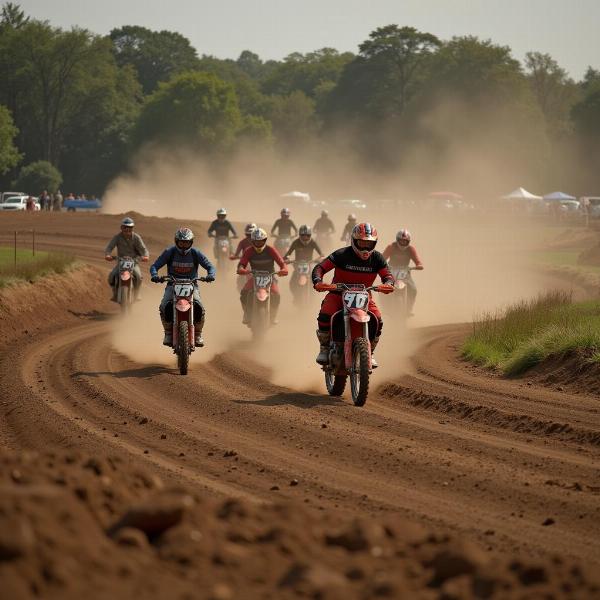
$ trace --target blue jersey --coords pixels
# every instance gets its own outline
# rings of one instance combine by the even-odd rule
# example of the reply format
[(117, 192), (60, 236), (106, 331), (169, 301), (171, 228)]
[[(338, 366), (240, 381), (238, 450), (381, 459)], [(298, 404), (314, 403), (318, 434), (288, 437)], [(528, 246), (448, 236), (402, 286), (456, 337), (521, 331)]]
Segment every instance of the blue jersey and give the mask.
[(186, 254), (181, 253), (175, 246), (171, 246), (163, 251), (162, 253), (150, 267), (150, 273), (152, 277), (158, 276), (158, 270), (167, 264), (168, 268), (168, 274), (173, 277), (193, 279), (198, 277), (198, 265), (202, 266), (206, 270), (208, 275), (214, 278), (216, 274), (214, 266), (202, 252), (195, 248), (193, 248)]

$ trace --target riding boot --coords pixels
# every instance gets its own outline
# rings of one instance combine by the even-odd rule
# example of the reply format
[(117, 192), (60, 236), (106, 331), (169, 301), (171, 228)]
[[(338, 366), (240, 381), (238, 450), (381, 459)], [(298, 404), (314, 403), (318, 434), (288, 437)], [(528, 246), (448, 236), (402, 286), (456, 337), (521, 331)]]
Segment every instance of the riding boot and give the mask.
[(377, 362), (373, 356), (374, 351), (379, 341), (380, 336), (376, 336), (371, 342), (371, 363), (372, 369), (374, 369), (378, 367), (378, 363)]
[(205, 320), (204, 314), (200, 321), (195, 324), (195, 347), (204, 347), (204, 341), (202, 335), (202, 331), (204, 326)]
[(327, 365), (329, 362), (329, 351), (330, 333), (327, 331), (323, 331), (317, 330), (316, 332), (320, 345), (320, 351), (316, 359), (316, 362), (321, 365)]
[(164, 334), (163, 345), (168, 346), (172, 346), (173, 341), (173, 337), (172, 332), (173, 324), (168, 322), (161, 318), (162, 326), (163, 324)]

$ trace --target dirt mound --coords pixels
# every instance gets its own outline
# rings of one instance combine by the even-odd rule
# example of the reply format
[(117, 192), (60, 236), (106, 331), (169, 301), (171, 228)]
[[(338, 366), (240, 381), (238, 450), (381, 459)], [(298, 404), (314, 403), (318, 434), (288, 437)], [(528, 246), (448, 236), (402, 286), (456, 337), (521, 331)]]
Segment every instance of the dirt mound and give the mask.
[[(39, 279), (32, 283), (26, 282), (0, 289), (0, 347), (15, 338), (25, 335), (32, 335), (35, 331), (53, 325), (58, 326), (67, 319), (79, 316), (88, 316), (95, 314), (103, 299), (110, 296), (105, 274), (98, 269), (90, 266), (82, 266), (62, 275), (50, 275)], [(110, 304), (104, 300), (105, 305)]]
[(7, 598), (210, 598), (214, 599), (311, 597), (335, 599), (389, 597), (447, 598), (544, 597), (591, 597), (600, 592), (600, 587), (574, 564), (558, 559), (525, 563), (490, 554), (393, 517), (377, 519), (347, 518), (313, 512), (296, 503), (258, 505), (239, 500), (214, 501), (178, 488), (166, 489), (158, 477), (139, 470), (117, 457), (91, 457), (69, 452), (15, 454), (4, 450), (0, 454), (0, 577)]

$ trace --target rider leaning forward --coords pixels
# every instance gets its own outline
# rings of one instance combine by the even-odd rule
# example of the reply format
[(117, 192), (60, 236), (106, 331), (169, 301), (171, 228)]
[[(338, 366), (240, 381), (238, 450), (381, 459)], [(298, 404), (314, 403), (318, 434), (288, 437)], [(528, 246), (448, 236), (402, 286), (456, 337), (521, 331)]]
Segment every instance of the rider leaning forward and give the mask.
[[(293, 241), (290, 247), (283, 257), (286, 263), (290, 262), (289, 257), (293, 252), (295, 255), (295, 261), (309, 263), (314, 260), (314, 256), (321, 258), (322, 252), (318, 244), (312, 237), (312, 231), (310, 227), (306, 225), (301, 225), (299, 229), (299, 237)], [(299, 290), (298, 282), (299, 276), (297, 270), (295, 269), (290, 280), (290, 288), (294, 296)]]
[(229, 239), (229, 234), (232, 233), (232, 238), (237, 239), (237, 233), (231, 222), (227, 218), (227, 212), (225, 208), (219, 208), (216, 213), (217, 219), (213, 220), (208, 229), (208, 237), (214, 237), (215, 239), (214, 254), (216, 258), (218, 255), (218, 248), (216, 242), (217, 239), (223, 237)]
[[(215, 268), (206, 256), (199, 250), (193, 247), (194, 235), (191, 229), (183, 227), (177, 230), (174, 237), (174, 245), (165, 249), (162, 253), (150, 267), (151, 280), (156, 283), (161, 281), (157, 271), (166, 265), (168, 269), (168, 275), (174, 278), (187, 279), (194, 279), (198, 277), (198, 265), (202, 266), (207, 272), (205, 281), (209, 283), (215, 280)], [(172, 318), (173, 284), (168, 282), (162, 300), (159, 307), (159, 311), (165, 334), (163, 344), (170, 346), (172, 342)], [(205, 310), (201, 302), (197, 283), (195, 283), (193, 296), (195, 305), (194, 312), (195, 346), (203, 347), (204, 343), (202, 332), (205, 320)]]
[[(118, 258), (129, 257), (135, 258), (140, 257), (145, 263), (149, 258), (149, 253), (140, 235), (133, 232), (135, 224), (132, 218), (126, 217), (121, 221), (120, 232), (112, 238), (105, 249), (105, 258), (108, 262), (113, 260), (112, 251), (116, 246)], [(139, 266), (136, 261), (133, 270), (134, 290), (136, 299), (140, 299), (140, 289), (142, 281), (142, 274)], [(109, 284), (113, 290), (112, 301), (117, 301), (117, 288), (115, 281), (119, 267), (118, 262), (110, 273), (108, 279)]]
[[(337, 250), (314, 268), (312, 274), (312, 279), (315, 290), (324, 291), (327, 285), (323, 283), (323, 276), (328, 272), (334, 269), (334, 275), (332, 283), (357, 284), (362, 284), (366, 287), (372, 286), (377, 276), (381, 277), (383, 284), (379, 286), (379, 291), (386, 293), (394, 292), (394, 280), (384, 256), (375, 250), (378, 237), (377, 230), (368, 223), (359, 223), (353, 229), (351, 235), (351, 245)], [(317, 335), (320, 345), (320, 351), (316, 360), (321, 365), (327, 364), (330, 337), (331, 317), (338, 311), (342, 309), (342, 294), (329, 292), (323, 300), (318, 318), (318, 328)], [(378, 326), (374, 339), (371, 344), (372, 352), (376, 348), (382, 331), (382, 316), (370, 293), (368, 311), (377, 318)], [(377, 364), (372, 358), (372, 364), (375, 368)]]

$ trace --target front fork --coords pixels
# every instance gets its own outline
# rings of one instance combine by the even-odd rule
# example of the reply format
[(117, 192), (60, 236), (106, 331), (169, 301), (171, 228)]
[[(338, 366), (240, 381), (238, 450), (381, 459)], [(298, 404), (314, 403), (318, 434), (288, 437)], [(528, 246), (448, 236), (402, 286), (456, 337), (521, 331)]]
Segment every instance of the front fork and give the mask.
[[(345, 333), (344, 352), (345, 364), (347, 372), (352, 372), (354, 368), (352, 352), (352, 344), (353, 342), (351, 328), (351, 319), (349, 313), (344, 313), (344, 329)], [(367, 342), (369, 361), (369, 370), (371, 370), (371, 347), (368, 328), (368, 322), (360, 324), (362, 325), (362, 336)]]
[[(189, 344), (189, 348), (193, 351), (195, 347), (195, 337), (194, 314), (194, 299), (192, 295), (192, 299), (190, 309), (185, 313), (187, 322), (188, 320)], [(173, 348), (176, 353), (179, 351), (179, 324), (182, 320), (178, 317), (181, 313), (177, 312), (176, 303), (176, 298), (174, 295), (173, 300)]]

